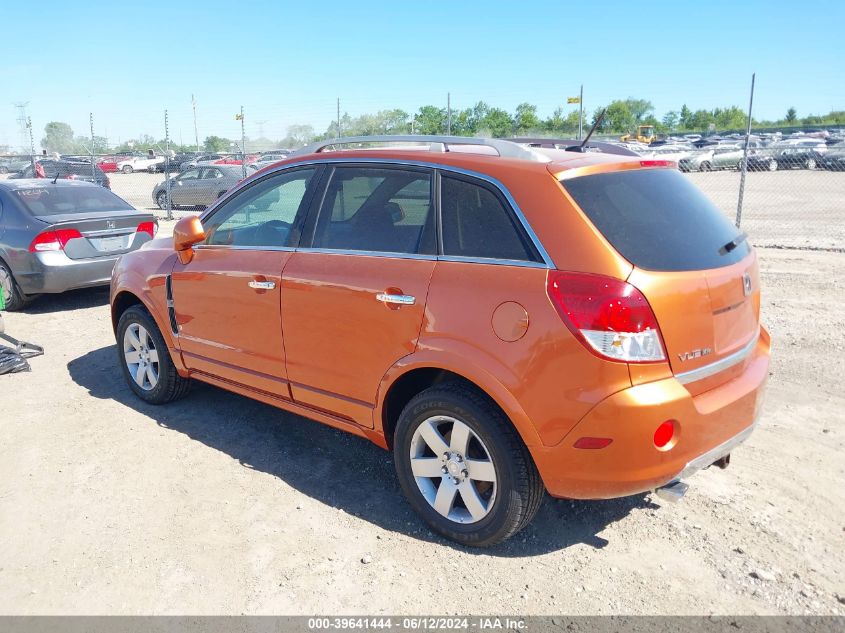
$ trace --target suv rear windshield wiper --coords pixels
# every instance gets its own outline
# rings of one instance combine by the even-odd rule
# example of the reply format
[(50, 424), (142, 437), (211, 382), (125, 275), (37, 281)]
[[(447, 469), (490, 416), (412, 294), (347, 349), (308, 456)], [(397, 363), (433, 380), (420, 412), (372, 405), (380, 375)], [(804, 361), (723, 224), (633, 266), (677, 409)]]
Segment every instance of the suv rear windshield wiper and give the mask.
[(747, 235), (744, 232), (737, 236), (737, 237), (726, 244), (719, 249), (719, 253), (723, 255), (729, 253), (742, 243), (747, 239)]

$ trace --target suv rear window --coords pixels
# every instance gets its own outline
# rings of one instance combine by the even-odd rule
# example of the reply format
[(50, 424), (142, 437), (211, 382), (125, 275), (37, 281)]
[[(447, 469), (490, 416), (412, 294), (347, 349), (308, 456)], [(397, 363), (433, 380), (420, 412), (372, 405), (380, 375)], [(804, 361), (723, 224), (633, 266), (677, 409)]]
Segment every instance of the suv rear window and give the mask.
[(700, 270), (723, 267), (740, 261), (751, 250), (746, 240), (733, 247), (727, 245), (743, 235), (702, 192), (678, 171), (667, 169), (641, 169), (584, 176), (562, 181), (564, 187), (596, 227), (622, 256), (639, 268), (657, 271)]
[(108, 190), (98, 186), (49, 186), (17, 189), (13, 192), (31, 214), (35, 216), (82, 213), (101, 211), (118, 211), (123, 210), (134, 211), (134, 208), (122, 199)]

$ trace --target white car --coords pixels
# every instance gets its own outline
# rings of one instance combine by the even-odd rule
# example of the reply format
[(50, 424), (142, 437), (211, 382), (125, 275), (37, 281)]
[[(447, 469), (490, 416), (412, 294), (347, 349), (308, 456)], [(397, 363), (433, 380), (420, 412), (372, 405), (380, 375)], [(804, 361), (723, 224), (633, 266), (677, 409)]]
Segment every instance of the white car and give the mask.
[(148, 171), (151, 166), (156, 165), (165, 161), (164, 156), (155, 156), (139, 157), (135, 156), (116, 162), (117, 170), (129, 175), (135, 171)]

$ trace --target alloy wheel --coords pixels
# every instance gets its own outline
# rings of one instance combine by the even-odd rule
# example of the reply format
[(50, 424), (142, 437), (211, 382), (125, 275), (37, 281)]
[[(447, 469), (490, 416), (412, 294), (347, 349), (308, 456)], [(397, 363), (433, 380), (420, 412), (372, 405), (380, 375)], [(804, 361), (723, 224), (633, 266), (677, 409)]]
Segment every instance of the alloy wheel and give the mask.
[(496, 470), (489, 451), (480, 438), (467, 424), (453, 417), (438, 415), (424, 420), (414, 432), (410, 447), (411, 469), (418, 488), (431, 507), (444, 517), (457, 523), (467, 524), (479, 522), (488, 515), (496, 501), (497, 483)]
[(143, 326), (137, 323), (131, 323), (124, 332), (123, 343), (124, 359), (130, 374), (138, 386), (145, 391), (150, 391), (155, 388), (159, 380), (159, 362), (158, 351), (150, 334)]

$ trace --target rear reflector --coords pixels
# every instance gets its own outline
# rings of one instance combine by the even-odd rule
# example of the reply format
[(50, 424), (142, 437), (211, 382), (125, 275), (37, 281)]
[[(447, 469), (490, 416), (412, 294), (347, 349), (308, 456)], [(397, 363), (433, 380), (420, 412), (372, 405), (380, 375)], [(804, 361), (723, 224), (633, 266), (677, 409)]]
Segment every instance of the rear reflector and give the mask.
[(666, 360), (657, 320), (646, 299), (638, 289), (624, 281), (599, 275), (554, 271), (549, 272), (547, 290), (549, 297), (566, 325), (592, 352), (603, 358), (622, 362), (637, 363), (657, 362)]
[(654, 443), (657, 448), (664, 448), (669, 444), (674, 436), (675, 429), (674, 421), (668, 420), (659, 425), (654, 434)]
[(573, 446), (579, 449), (603, 449), (614, 441), (610, 438), (582, 437), (576, 441)]
[(53, 231), (45, 231), (38, 235), (32, 242), (29, 247), (30, 252), (60, 251), (64, 249), (69, 240), (83, 237), (77, 229), (58, 229)]
[(149, 234), (151, 238), (154, 237), (155, 231), (155, 226), (153, 222), (142, 222), (137, 226), (136, 232), (144, 232)]

